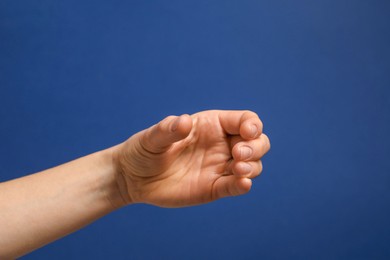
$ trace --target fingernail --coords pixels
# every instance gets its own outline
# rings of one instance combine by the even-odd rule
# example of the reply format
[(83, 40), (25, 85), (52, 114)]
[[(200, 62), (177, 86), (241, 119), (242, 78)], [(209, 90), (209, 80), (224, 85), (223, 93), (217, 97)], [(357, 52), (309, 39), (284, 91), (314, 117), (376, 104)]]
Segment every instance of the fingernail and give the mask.
[(258, 133), (258, 129), (256, 125), (254, 124), (252, 124), (250, 128), (250, 133), (252, 138), (256, 137), (256, 136)]
[(253, 151), (250, 147), (246, 146), (242, 146), (240, 149), (240, 155), (241, 159), (246, 159), (250, 158), (250, 155), (251, 157)]
[(180, 122), (180, 117), (178, 117), (174, 122), (171, 127), (171, 131), (173, 132), (176, 131)]
[(241, 167), (244, 173), (250, 173), (252, 169), (251, 165), (247, 163), (242, 163)]

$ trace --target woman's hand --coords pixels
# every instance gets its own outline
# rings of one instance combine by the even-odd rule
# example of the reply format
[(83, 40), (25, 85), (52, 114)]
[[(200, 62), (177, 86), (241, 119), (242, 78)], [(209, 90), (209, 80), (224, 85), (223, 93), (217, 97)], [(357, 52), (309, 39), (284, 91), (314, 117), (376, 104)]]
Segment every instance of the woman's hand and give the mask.
[(118, 171), (117, 178), (122, 195), (127, 203), (146, 203), (164, 207), (180, 207), (206, 203), (224, 197), (245, 194), (251, 189), (252, 179), (259, 175), (262, 170), (261, 158), (270, 148), (270, 143), (268, 137), (262, 133), (262, 123), (254, 112), (246, 111), (227, 111), (211, 110), (197, 113), (193, 115), (170, 116), (153, 126), (134, 135), (122, 144), (118, 146), (114, 154), (114, 162)]
[(244, 194), (250, 190), (253, 178), (259, 175), (262, 169), (260, 159), (270, 148), (269, 140), (262, 132), (262, 123), (255, 113), (247, 111), (205, 111), (192, 115), (172, 116), (149, 128), (136, 134), (121, 144), (83, 157), (47, 170), (5, 182), (0, 183), (0, 259), (14, 259), (68, 234), (121, 207), (133, 203), (147, 203), (164, 207), (178, 207), (194, 205), (208, 202), (224, 197)]

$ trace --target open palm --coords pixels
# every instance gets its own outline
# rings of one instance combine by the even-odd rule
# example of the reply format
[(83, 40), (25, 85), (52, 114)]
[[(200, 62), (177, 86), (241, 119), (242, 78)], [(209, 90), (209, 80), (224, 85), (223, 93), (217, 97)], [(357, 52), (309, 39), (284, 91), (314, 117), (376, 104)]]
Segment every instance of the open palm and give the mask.
[(221, 111), (214, 110), (197, 113), (193, 115), (171, 116), (166, 118), (157, 124), (129, 138), (122, 146), (117, 156), (118, 167), (120, 173), (121, 186), (125, 188), (129, 200), (134, 203), (141, 202), (167, 207), (189, 206), (208, 202), (224, 197), (244, 194), (250, 190), (251, 184), (251, 179), (259, 175), (262, 169), (260, 158), (269, 150), (270, 146), (267, 136), (262, 133), (262, 123), (255, 113), (248, 111)]

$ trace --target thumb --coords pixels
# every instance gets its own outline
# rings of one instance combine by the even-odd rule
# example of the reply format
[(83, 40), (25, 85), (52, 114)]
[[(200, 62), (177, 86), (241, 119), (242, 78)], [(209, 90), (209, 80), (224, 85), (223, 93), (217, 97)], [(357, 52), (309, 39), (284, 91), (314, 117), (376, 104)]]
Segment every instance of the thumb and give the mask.
[(228, 175), (230, 176), (223, 176), (217, 179), (214, 183), (212, 192), (213, 198), (214, 199), (218, 199), (231, 196), (236, 196), (246, 194), (251, 188), (252, 184), (252, 180), (248, 178), (239, 178), (233, 175)]
[(157, 153), (162, 153), (169, 149), (172, 144), (183, 139), (187, 137), (191, 131), (192, 127), (192, 120), (190, 116), (185, 114), (180, 116), (171, 116), (167, 117), (161, 121), (157, 124), (145, 130), (140, 140), (143, 148), (149, 152), (159, 154)]

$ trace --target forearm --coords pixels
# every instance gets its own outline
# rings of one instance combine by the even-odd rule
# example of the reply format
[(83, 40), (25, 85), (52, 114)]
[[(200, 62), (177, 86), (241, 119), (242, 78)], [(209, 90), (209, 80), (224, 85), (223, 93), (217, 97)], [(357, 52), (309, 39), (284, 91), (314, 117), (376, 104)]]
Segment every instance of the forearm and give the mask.
[(0, 259), (14, 258), (20, 256), (44, 245), (79, 229), (97, 219), (109, 213), (125, 204), (119, 191), (115, 167), (112, 160), (112, 154), (115, 148), (104, 150), (51, 169), (7, 182), (0, 183)]

